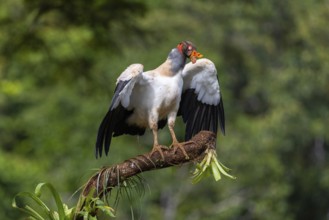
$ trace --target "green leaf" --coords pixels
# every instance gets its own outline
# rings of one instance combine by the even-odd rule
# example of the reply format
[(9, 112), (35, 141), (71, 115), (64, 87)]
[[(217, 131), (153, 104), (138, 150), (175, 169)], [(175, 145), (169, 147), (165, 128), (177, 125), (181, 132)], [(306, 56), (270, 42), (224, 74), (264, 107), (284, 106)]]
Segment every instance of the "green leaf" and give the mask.
[[(72, 216), (72, 208), (70, 212), (66, 205), (62, 203), (61, 199), (58, 193), (52, 185), (48, 183), (41, 183), (36, 186), (34, 193), (26, 192), (22, 192), (17, 194), (14, 198), (12, 204), (13, 207), (18, 209), (28, 214), (30, 219), (43, 220), (47, 219), (54, 220), (61, 220), (70, 219), (67, 217)], [(42, 190), (45, 186), (51, 193), (51, 194), (55, 201), (58, 211), (58, 212), (52, 210), (40, 199), (42, 192)], [(18, 205), (17, 200), (19, 198), (24, 198), (32, 200), (36, 205), (39, 209), (37, 210), (28, 205), (24, 205), (22, 206)], [(67, 216), (66, 217), (66, 212), (64, 210), (64, 205), (69, 215)]]
[(216, 164), (213, 160), (211, 164), (212, 173), (215, 179), (215, 181), (217, 181), (221, 179), (221, 175), (218, 169), (217, 168)]
[(192, 182), (193, 184), (197, 183), (203, 179), (211, 174), (214, 178), (216, 182), (217, 181), (221, 179), (221, 174), (233, 179), (237, 178), (227, 173), (230, 169), (225, 166), (217, 160), (217, 155), (215, 150), (213, 149), (207, 149), (206, 152), (205, 156), (201, 162), (196, 165), (196, 168), (192, 175)]
[(20, 192), (22, 193), (18, 193), (14, 198), (12, 204), (13, 207), (18, 209), (26, 213), (32, 217), (38, 220), (43, 220), (45, 219), (39, 212), (27, 205), (22, 206), (22, 207), (17, 204), (17, 199), (20, 197), (25, 197), (33, 200), (45, 213), (49, 212), (49, 208), (34, 194), (29, 192)]
[(58, 211), (58, 216), (60, 220), (64, 220), (65, 218), (65, 213), (62, 200), (61, 199), (58, 193), (53, 186), (49, 183), (42, 183), (38, 184), (35, 190), (35, 194), (37, 195), (41, 195), (41, 191), (43, 187), (46, 187), (51, 193), (55, 201)]
[(218, 161), (216, 157), (215, 156), (213, 160), (216, 165), (216, 166), (222, 174), (223, 174), (228, 177), (232, 179), (236, 179), (237, 178), (227, 173), (226, 170), (230, 170), (230, 169), (226, 167), (221, 163)]

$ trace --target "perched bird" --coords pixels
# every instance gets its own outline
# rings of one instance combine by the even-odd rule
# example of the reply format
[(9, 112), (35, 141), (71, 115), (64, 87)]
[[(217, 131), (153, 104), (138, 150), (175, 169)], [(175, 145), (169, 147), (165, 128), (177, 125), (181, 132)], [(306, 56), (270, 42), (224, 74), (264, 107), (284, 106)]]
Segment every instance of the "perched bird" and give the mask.
[[(168, 123), (169, 130), (173, 141), (172, 146), (179, 148), (182, 150), (186, 157), (188, 157), (184, 149), (177, 139), (174, 130), (176, 117), (181, 115), (186, 126), (185, 140), (189, 140), (197, 133), (202, 130), (208, 130), (217, 133), (218, 123), (219, 121), (222, 132), (225, 133), (224, 109), (215, 65), (208, 59), (197, 59), (203, 56), (196, 51), (195, 45), (188, 41), (183, 41), (171, 50), (165, 62), (155, 69), (143, 72), (143, 64), (131, 64), (117, 79), (116, 86), (110, 107), (99, 127), (96, 145), (96, 158), (102, 155), (103, 147), (107, 156), (110, 146), (112, 137), (119, 136), (124, 134), (137, 135), (143, 135), (146, 129), (150, 128), (153, 133), (154, 140), (152, 152), (158, 151), (163, 158), (161, 147), (158, 142), (158, 129), (162, 128)], [(185, 65), (187, 57), (192, 61)]]

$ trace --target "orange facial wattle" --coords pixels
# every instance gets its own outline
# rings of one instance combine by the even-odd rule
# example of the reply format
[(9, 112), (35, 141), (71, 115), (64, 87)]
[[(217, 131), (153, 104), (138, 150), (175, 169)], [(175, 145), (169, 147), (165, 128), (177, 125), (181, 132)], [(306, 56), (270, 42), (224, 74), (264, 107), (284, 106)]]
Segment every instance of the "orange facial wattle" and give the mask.
[(203, 56), (203, 55), (195, 50), (193, 50), (189, 58), (190, 58), (191, 62), (194, 64), (196, 62), (197, 58), (202, 58)]

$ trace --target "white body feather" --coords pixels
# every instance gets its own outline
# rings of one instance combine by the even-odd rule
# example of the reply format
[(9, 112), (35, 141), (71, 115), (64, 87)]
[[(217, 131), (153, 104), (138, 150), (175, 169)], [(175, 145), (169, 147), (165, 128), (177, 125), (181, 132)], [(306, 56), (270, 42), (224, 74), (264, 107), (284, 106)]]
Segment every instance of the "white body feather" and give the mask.
[[(149, 71), (132, 76), (131, 74), (130, 81), (120, 93), (120, 98), (122, 106), (129, 110), (135, 109), (133, 113), (127, 120), (128, 124), (134, 124), (143, 127), (149, 127), (153, 123), (157, 123), (158, 120), (165, 119), (168, 115), (172, 115), (175, 117), (178, 110), (183, 86), (183, 79), (181, 73), (171, 76), (162, 75), (155, 70)], [(140, 68), (137, 63), (132, 65), (126, 69), (128, 70), (138, 72), (133, 68)], [(124, 71), (117, 80), (126, 80), (129, 78)]]

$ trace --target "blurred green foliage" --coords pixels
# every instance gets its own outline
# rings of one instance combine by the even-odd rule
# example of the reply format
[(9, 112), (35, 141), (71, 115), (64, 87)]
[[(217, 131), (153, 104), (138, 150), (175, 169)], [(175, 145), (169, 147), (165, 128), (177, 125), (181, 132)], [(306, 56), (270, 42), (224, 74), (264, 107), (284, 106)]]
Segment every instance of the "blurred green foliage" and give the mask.
[[(328, 135), (329, 113), (329, 30), (326, 25), (329, 18), (329, 6), (327, 1), (321, 0), (287, 1), (264, 0), (244, 1), (215, 1), (209, 0), (191, 1), (175, 0), (159, 1), (123, 0), (70, 1), (58, 0), (12, 0), (0, 2), (0, 190), (1, 199), (0, 219), (17, 219), (22, 218), (19, 212), (11, 208), (11, 201), (15, 194), (21, 191), (31, 191), (37, 183), (47, 181), (54, 185), (65, 199), (74, 204), (77, 197), (72, 194), (82, 185), (94, 168), (118, 162), (150, 149), (152, 138), (150, 133), (140, 138), (126, 136), (114, 138), (109, 157), (96, 160), (94, 156), (94, 144), (98, 126), (109, 105), (117, 76), (131, 63), (143, 63), (146, 69), (152, 69), (163, 62), (170, 50), (182, 40), (191, 40), (198, 46), (198, 50), (217, 64), (227, 119), (227, 136), (219, 136), (217, 153), (222, 162), (232, 168), (237, 180), (207, 181), (192, 186), (188, 166), (152, 172), (143, 175), (149, 185), (144, 198), (136, 198), (136, 204), (132, 205), (135, 217), (142, 219), (309, 219), (327, 219), (329, 211), (329, 139)], [(116, 215), (120, 219), (131, 219), (130, 202), (121, 200)], [(161, 133), (161, 143), (170, 143), (169, 132), (166, 128)], [(183, 126), (180, 122), (176, 127), (179, 138), (183, 139)]]

